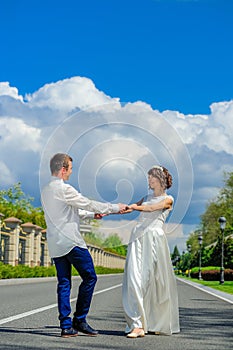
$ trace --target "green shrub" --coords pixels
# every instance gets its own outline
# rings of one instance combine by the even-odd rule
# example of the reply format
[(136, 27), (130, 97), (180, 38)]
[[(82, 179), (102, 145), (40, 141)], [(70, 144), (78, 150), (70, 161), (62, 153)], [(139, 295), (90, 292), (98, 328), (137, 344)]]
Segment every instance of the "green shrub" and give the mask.
[[(209, 270), (214, 271), (220, 271), (220, 267), (218, 266), (208, 266), (206, 267), (201, 267), (201, 271), (211, 271)], [(199, 267), (194, 267), (191, 269), (191, 273), (198, 273), (199, 271)]]
[(31, 267), (24, 265), (11, 266), (11, 265), (0, 263), (0, 279), (20, 278), (45, 277), (55, 276), (56, 274), (55, 268), (54, 266), (48, 267), (41, 266)]
[[(201, 268), (201, 276), (203, 280), (210, 281), (219, 281), (220, 279), (220, 267), (205, 267)], [(224, 272), (224, 280), (229, 281), (233, 281), (233, 270), (231, 269), (225, 269)], [(199, 272), (199, 268), (197, 267), (191, 269), (191, 277), (193, 278), (197, 278), (198, 280)]]
[(119, 273), (123, 273), (124, 269), (116, 268), (108, 268), (100, 266), (95, 266), (95, 270), (96, 274), (104, 274)]
[[(25, 278), (46, 277), (51, 277), (56, 276), (56, 271), (55, 266), (46, 267), (42, 266), (28, 267), (30, 266), (23, 265), (11, 266), (13, 265), (4, 264), (0, 262), (0, 279), (21, 278)], [(122, 269), (117, 269), (107, 268), (99, 266), (98, 265), (95, 269), (96, 273), (99, 274), (121, 273), (125, 270)], [(79, 275), (72, 265), (72, 273), (73, 277)]]

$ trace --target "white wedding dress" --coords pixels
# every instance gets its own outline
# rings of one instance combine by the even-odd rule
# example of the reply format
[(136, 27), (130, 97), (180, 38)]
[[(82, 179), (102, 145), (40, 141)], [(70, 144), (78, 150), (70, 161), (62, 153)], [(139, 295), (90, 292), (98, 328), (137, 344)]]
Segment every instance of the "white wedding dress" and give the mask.
[[(176, 281), (171, 261), (169, 248), (165, 234), (162, 227), (169, 213), (168, 209), (150, 212), (142, 212), (139, 218), (139, 222), (132, 231), (129, 243), (123, 281), (122, 294), (123, 307), (127, 324), (125, 332), (128, 333), (135, 328), (143, 328), (145, 332), (156, 332), (169, 335), (180, 332), (179, 322), (178, 299)], [(144, 204), (152, 204), (163, 200), (165, 196), (154, 197), (150, 196)]]

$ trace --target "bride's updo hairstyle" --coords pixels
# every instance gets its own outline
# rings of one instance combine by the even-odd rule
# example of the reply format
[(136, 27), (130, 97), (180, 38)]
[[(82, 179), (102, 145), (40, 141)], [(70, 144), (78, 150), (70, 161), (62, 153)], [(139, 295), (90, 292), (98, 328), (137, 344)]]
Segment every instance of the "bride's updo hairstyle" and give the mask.
[(157, 165), (155, 166), (154, 166), (148, 171), (148, 175), (150, 175), (157, 178), (160, 182), (162, 187), (164, 190), (169, 189), (172, 185), (172, 177), (168, 170), (165, 167)]

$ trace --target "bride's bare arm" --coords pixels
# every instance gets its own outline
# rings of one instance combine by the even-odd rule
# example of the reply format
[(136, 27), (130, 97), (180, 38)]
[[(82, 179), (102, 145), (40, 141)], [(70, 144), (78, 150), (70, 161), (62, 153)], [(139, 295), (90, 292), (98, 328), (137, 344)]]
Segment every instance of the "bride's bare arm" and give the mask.
[(151, 204), (140, 205), (134, 204), (129, 205), (129, 208), (135, 210), (141, 211), (152, 212), (158, 210), (167, 209), (171, 209), (172, 207), (173, 202), (171, 198), (169, 197), (167, 197), (161, 201), (157, 203)]

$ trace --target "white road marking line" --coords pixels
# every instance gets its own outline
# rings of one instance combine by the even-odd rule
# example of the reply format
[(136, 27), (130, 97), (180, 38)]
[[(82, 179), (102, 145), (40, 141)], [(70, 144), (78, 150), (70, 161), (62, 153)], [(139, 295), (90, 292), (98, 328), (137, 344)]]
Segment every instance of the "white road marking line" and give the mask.
[[(1, 320), (0, 321), (0, 325), (13, 321), (35, 314), (57, 307), (57, 302), (56, 304), (52, 304), (44, 307), (39, 308), (26, 312), (16, 315), (5, 318)], [(113, 286), (105, 289), (94, 292), (93, 296), (94, 295), (100, 294), (122, 286), (122, 284), (118, 284), (118, 285)], [(71, 301), (72, 302), (76, 300), (76, 298), (72, 298)]]

